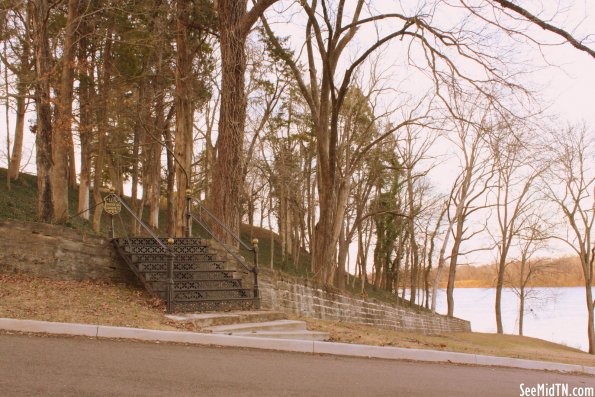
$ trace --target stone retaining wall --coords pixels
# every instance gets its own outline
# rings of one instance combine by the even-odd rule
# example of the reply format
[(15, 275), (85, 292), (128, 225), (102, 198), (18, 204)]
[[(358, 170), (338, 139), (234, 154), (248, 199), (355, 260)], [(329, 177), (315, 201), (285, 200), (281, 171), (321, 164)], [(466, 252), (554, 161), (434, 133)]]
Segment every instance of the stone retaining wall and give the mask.
[(456, 318), (451, 318), (412, 308), (395, 306), (387, 303), (361, 299), (345, 295), (325, 291), (307, 280), (263, 269), (259, 278), (262, 307), (324, 320), (358, 323), (383, 328), (404, 331), (430, 333), (453, 332), (467, 332), (471, 330), (470, 322)]
[[(87, 279), (109, 279), (116, 282), (138, 283), (134, 275), (124, 262), (118, 258), (108, 239), (88, 235), (72, 229), (53, 225), (0, 219), (0, 272), (10, 272), (27, 273), (49, 278), (82, 280)], [(262, 269), (259, 278), (262, 307), (299, 315), (331, 321), (341, 321), (365, 324), (383, 328), (428, 333), (470, 331), (470, 322), (416, 310), (330, 292), (324, 290), (307, 280), (264, 269)]]
[(136, 282), (134, 274), (117, 256), (108, 239), (93, 236), (89, 236), (82, 232), (68, 228), (49, 224), (0, 219), (0, 272), (10, 272), (27, 273), (49, 278), (82, 280), (89, 279), (108, 279), (117, 282)]

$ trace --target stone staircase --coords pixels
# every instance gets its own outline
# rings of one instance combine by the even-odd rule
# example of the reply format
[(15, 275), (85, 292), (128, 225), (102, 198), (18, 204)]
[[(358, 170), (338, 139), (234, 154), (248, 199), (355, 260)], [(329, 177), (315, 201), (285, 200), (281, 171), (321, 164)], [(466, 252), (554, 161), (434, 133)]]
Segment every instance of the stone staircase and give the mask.
[(244, 336), (265, 338), (288, 339), (308, 340), (323, 341), (329, 338), (328, 333), (316, 331), (311, 331), (307, 330), (305, 321), (296, 320), (276, 320), (267, 322), (245, 323), (227, 325), (213, 326), (205, 328), (204, 330), (213, 333), (238, 336)]
[(179, 312), (238, 310), (249, 310), (259, 307), (259, 300), (254, 294), (253, 286), (246, 286), (242, 275), (222, 253), (217, 251), (207, 240), (191, 237), (174, 239), (172, 245), (164, 238), (157, 239), (150, 237), (123, 237), (113, 239), (112, 242), (120, 257), (125, 261), (148, 291), (157, 297), (167, 301), (168, 289), (168, 264), (173, 252), (173, 279), (174, 283), (172, 305), (172, 311)]
[(248, 311), (246, 312), (207, 313), (180, 315), (168, 315), (167, 317), (172, 320), (183, 323), (191, 323), (196, 331), (218, 334), (253, 337), (283, 339), (305, 340), (318, 341), (324, 341), (329, 339), (329, 334), (325, 332), (313, 331), (307, 330), (305, 321), (293, 320), (289, 320), (284, 313), (272, 311)]

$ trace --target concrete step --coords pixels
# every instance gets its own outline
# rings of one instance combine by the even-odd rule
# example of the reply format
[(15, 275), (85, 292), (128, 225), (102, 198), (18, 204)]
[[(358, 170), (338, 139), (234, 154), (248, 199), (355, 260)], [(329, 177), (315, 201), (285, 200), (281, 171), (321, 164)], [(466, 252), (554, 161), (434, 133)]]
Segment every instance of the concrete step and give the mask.
[(167, 315), (166, 317), (179, 322), (192, 323), (197, 330), (211, 326), (215, 326), (244, 323), (265, 322), (286, 319), (286, 315), (283, 312), (259, 310), (257, 311), (242, 311), (220, 312), (198, 313), (190, 313), (178, 315)]
[(274, 320), (276, 321), (258, 322), (213, 326), (205, 328), (204, 330), (216, 333), (224, 333), (226, 334), (240, 332), (265, 331), (306, 331), (306, 324), (304, 321), (288, 320)]
[(304, 331), (260, 331), (238, 332), (233, 332), (225, 333), (226, 335), (243, 336), (264, 338), (287, 339), (301, 340), (324, 341), (328, 340), (330, 338), (329, 334), (325, 332), (315, 331), (310, 331), (306, 330)]
[(255, 310), (255, 302), (253, 298), (248, 297), (246, 298), (204, 299), (197, 301), (176, 301), (174, 304), (174, 312), (204, 312), (238, 310)]

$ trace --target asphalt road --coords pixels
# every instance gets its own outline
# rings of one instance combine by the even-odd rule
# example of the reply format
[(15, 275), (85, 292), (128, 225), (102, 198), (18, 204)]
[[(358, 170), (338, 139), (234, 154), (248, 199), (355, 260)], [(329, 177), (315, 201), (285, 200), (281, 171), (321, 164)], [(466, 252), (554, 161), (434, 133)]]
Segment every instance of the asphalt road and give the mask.
[(0, 396), (283, 396), (487, 396), (520, 396), (520, 384), (535, 386), (539, 383), (566, 383), (572, 386), (595, 386), (595, 377), (510, 369), (410, 362), (239, 349), (91, 339), (87, 338), (0, 334)]

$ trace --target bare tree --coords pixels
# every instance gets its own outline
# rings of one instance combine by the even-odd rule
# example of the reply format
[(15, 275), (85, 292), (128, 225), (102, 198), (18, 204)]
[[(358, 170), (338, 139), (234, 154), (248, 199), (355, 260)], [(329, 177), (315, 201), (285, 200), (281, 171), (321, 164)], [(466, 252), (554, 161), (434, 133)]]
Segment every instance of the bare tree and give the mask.
[(594, 273), (595, 247), (593, 247), (593, 228), (595, 217), (595, 178), (591, 167), (594, 163), (595, 157), (593, 151), (595, 144), (593, 140), (593, 132), (584, 127), (569, 127), (561, 131), (557, 131), (551, 134), (551, 142), (547, 148), (547, 152), (551, 159), (550, 165), (542, 181), (547, 195), (563, 214), (567, 228), (566, 235), (558, 237), (572, 248), (579, 257), (582, 269), (588, 315), (588, 327), (589, 353), (595, 354), (594, 305), (592, 291)]
[(531, 219), (524, 216), (536, 203), (536, 194), (538, 190), (534, 188), (534, 181), (539, 175), (541, 171), (534, 163), (534, 158), (531, 146), (532, 137), (531, 131), (522, 127), (509, 122), (502, 122), (494, 128), (489, 136), (491, 153), (496, 170), (497, 182), (495, 189), (496, 198), (495, 206), (498, 230), (493, 237), (497, 246), (497, 276), (495, 310), (497, 329), (498, 334), (503, 332), (501, 308), (502, 292), (508, 255), (514, 238), (524, 226), (524, 221)]
[[(589, 37), (582, 39), (576, 37), (568, 31), (551, 23), (548, 19), (542, 18), (537, 14), (532, 13), (525, 7), (507, 0), (489, 0), (495, 9), (498, 9), (501, 13), (511, 15), (513, 21), (519, 20), (518, 16), (546, 31), (548, 31), (562, 38), (568, 43), (577, 49), (595, 58), (595, 50), (587, 46), (585, 43)], [(494, 20), (498, 22), (502, 27), (506, 27), (501, 18), (495, 17)], [(463, 2), (468, 9), (473, 9), (473, 12), (477, 12), (477, 7), (470, 7)]]
[[(411, 281), (410, 286), (411, 290), (410, 299), (411, 304), (416, 304), (417, 286), (417, 280), (421, 264), (421, 252), (418, 241), (418, 234), (416, 228), (416, 220), (419, 219), (423, 209), (421, 203), (423, 199), (423, 189), (419, 189), (421, 182), (429, 169), (422, 169), (423, 162), (429, 160), (428, 152), (438, 137), (434, 131), (409, 126), (405, 128), (402, 141), (397, 147), (402, 165), (404, 168), (407, 194), (406, 199), (407, 215), (408, 213), (407, 223), (409, 238), (409, 245), (412, 260), (411, 267)], [(426, 167), (431, 168), (431, 165), (425, 165)]]
[(451, 248), (447, 289), (448, 316), (454, 316), (454, 291), (456, 272), (459, 256), (463, 255), (462, 244), (481, 232), (483, 228), (471, 232), (466, 224), (473, 213), (485, 209), (487, 205), (486, 194), (491, 186), (494, 170), (487, 155), (487, 135), (491, 128), (489, 122), (490, 105), (485, 106), (477, 120), (470, 112), (476, 113), (477, 108), (481, 108), (477, 101), (471, 110), (468, 104), (455, 101), (453, 108), (459, 118), (455, 120), (456, 138), (451, 139), (458, 149), (459, 164), (460, 171), (451, 191), (448, 216), (449, 222), (452, 226), (452, 236), (453, 244)]
[(318, 281), (324, 284), (332, 284), (332, 274), (335, 267), (334, 261), (329, 259), (335, 257), (349, 195), (351, 175), (371, 149), (396, 131), (408, 124), (416, 123), (423, 117), (410, 114), (372, 142), (358, 147), (352, 152), (349, 164), (343, 170), (338, 162), (339, 128), (339, 119), (357, 69), (376, 51), (392, 39), (407, 35), (415, 20), (395, 13), (389, 16), (399, 22), (400, 28), (377, 40), (363, 51), (345, 68), (342, 78), (337, 77), (339, 64), (345, 60), (346, 48), (354, 38), (359, 28), (364, 25), (388, 17), (387, 15), (378, 15), (367, 18), (362, 18), (363, 0), (358, 0), (348, 17), (348, 9), (345, 0), (339, 1), (336, 13), (329, 13), (326, 1), (301, 2), (301, 6), (307, 17), (306, 30), (306, 46), (309, 74), (302, 73), (299, 63), (290, 51), (284, 48), (267, 23), (263, 20), (264, 27), (277, 55), (287, 63), (310, 110), (316, 138), (317, 170), (317, 185), (319, 205), (319, 215), (314, 234), (314, 243), (312, 247), (312, 265)]
[(519, 335), (523, 335), (524, 317), (526, 310), (526, 301), (533, 297), (533, 290), (530, 285), (539, 277), (547, 273), (551, 273), (555, 271), (552, 262), (544, 259), (537, 258), (533, 258), (535, 254), (547, 244), (547, 234), (545, 224), (547, 224), (543, 217), (536, 213), (525, 214), (524, 225), (516, 237), (519, 254), (518, 259), (513, 263), (516, 265), (515, 272), (507, 271), (507, 278), (506, 283), (519, 298), (519, 312), (518, 331)]
[[(16, 180), (19, 176), (23, 152), (23, 142), (25, 126), (25, 115), (28, 105), (30, 92), (34, 78), (32, 74), (33, 62), (31, 43), (31, 8), (22, 3), (18, 6), (13, 5), (12, 9), (5, 10), (4, 35), (5, 35), (4, 50), (0, 55), (5, 67), (5, 72), (9, 71), (16, 79), (16, 92), (13, 99), (16, 103), (14, 137), (12, 144), (12, 151), (8, 148), (9, 159), (8, 172), (8, 180)], [(7, 91), (7, 101), (14, 96)], [(10, 53), (6, 53), (8, 48), (12, 49)], [(10, 84), (6, 78), (6, 85)], [(7, 130), (7, 139), (9, 134)]]

